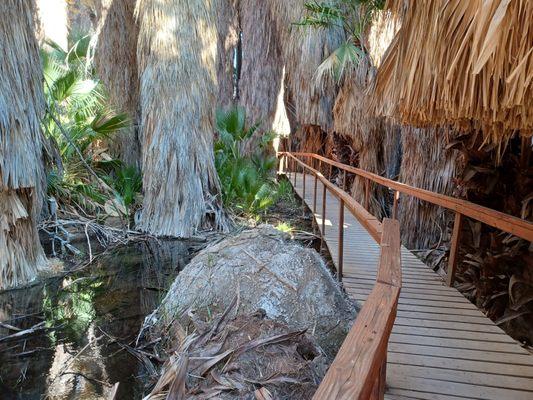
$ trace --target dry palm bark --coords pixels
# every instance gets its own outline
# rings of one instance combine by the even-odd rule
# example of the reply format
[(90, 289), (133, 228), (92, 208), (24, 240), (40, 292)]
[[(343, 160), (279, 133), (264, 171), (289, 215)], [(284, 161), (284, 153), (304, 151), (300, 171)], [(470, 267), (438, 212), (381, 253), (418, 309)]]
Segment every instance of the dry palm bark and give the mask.
[(137, 49), (138, 27), (134, 17), (135, 0), (102, 0), (100, 17), (96, 31), (97, 39), (94, 61), (100, 78), (108, 91), (110, 103), (120, 112), (127, 113), (132, 122), (131, 127), (122, 131), (111, 139), (109, 145), (111, 154), (121, 160), (126, 164), (140, 166), (140, 144), (137, 132), (139, 89), (139, 81), (137, 69)]
[(281, 89), (283, 73), (283, 61), (281, 57), (281, 49), (277, 34), (276, 25), (269, 7), (265, 6), (257, 7), (255, 1), (249, 0), (239, 0), (239, 18), (242, 35), (242, 56), (241, 73), (239, 81), (239, 102), (246, 110), (248, 118), (254, 122), (262, 121), (262, 128), (269, 130), (274, 128), (274, 122), (278, 97)]
[[(357, 155), (356, 166), (364, 170), (392, 178), (396, 178), (400, 155), (400, 128), (384, 118), (376, 115), (370, 107), (371, 100), (373, 96), (372, 86), (376, 75), (376, 70), (386, 49), (385, 43), (389, 43), (395, 30), (393, 22), (387, 15), (379, 14), (368, 28), (367, 40), (364, 45), (365, 53), (353, 68), (346, 71), (340, 90), (335, 102), (334, 113), (334, 130), (352, 142), (352, 148)], [(379, 217), (387, 215), (389, 196), (386, 190), (376, 185), (370, 185), (369, 209), (371, 213)], [(352, 187), (352, 194), (357, 201), (363, 204), (365, 199), (365, 179), (356, 177)]]
[(379, 114), (393, 117), (400, 122), (417, 126), (453, 125), (460, 129), (482, 129), (487, 141), (501, 144), (519, 129), (522, 135), (529, 136), (533, 133), (533, 81), (531, 73), (533, 58), (533, 2), (518, 0), (425, 0), (421, 1), (389, 1), (389, 8), (400, 17), (402, 25), (386, 55), (378, 73), (376, 107)]
[(282, 46), (282, 56), (284, 61), (286, 77), (285, 81), (287, 93), (286, 102), (288, 117), (304, 130), (304, 136), (310, 131), (316, 131), (312, 126), (320, 127), (323, 132), (333, 132), (333, 117), (332, 112), (337, 90), (337, 86), (333, 79), (324, 78), (320, 83), (315, 78), (316, 70), (323, 60), (331, 54), (345, 40), (345, 36), (341, 29), (317, 29), (299, 28), (291, 24), (300, 20), (304, 13), (304, 2), (299, 0), (270, 0), (271, 13), (277, 27), (278, 39)]
[(214, 122), (218, 91), (217, 68), (217, 10), (221, 4), (218, 0), (204, 1), (139, 0), (135, 9), (139, 23), (138, 60), (140, 78), (141, 128), (144, 201), (139, 226), (142, 230), (162, 236), (190, 237), (198, 228), (208, 226), (223, 227), (225, 223), (221, 204), (219, 183), (214, 164), (213, 143)]
[(44, 98), (42, 90), (42, 74), (37, 41), (35, 34), (35, 10), (33, 1), (17, 0), (0, 1), (0, 47), (2, 54), (0, 61), (0, 289), (20, 285), (35, 279), (38, 271), (46, 266), (46, 260), (38, 238), (36, 224), (43, 198), (44, 170), (42, 159), (43, 140), (40, 123), (44, 110)]
[(234, 60), (235, 50), (238, 45), (239, 32), (238, 19), (237, 0), (217, 0), (218, 4), (216, 12), (217, 18), (217, 30), (218, 34), (217, 49), (217, 68), (218, 92), (217, 107), (224, 109), (231, 107), (234, 103)]
[(100, 18), (102, 8), (107, 0), (64, 0), (67, 4), (67, 15), (69, 32), (78, 35), (82, 35), (93, 34), (97, 28), (97, 24)]
[(246, 110), (248, 119), (253, 122), (261, 122), (261, 128), (268, 130), (273, 130), (278, 97), (281, 89), (283, 73), (283, 61), (281, 57), (281, 44), (277, 35), (276, 22), (269, 7), (265, 5), (258, 7), (255, 0), (239, 0), (239, 18), (242, 35), (241, 47), (242, 59), (239, 83), (239, 102)]
[[(446, 195), (453, 195), (457, 180), (463, 173), (465, 166), (464, 159), (459, 151), (448, 146), (455, 138), (455, 134), (449, 129), (402, 127), (402, 145), (403, 153), (399, 181), (406, 184)], [(449, 227), (454, 218), (454, 214), (410, 196), (400, 198), (398, 217), (402, 228), (402, 242), (411, 249), (428, 249), (441, 241), (446, 243), (449, 239)]]

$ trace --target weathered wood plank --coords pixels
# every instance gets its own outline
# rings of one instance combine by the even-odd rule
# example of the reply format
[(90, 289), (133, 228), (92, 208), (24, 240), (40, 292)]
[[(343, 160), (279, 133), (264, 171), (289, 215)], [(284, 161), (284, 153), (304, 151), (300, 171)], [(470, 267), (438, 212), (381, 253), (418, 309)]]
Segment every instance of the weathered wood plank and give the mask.
[[(398, 304), (396, 322), (388, 344), (388, 369), (386, 399), (496, 399), (533, 398), (533, 391), (529, 386), (533, 369), (533, 357), (508, 337), (491, 321), (455, 289), (446, 286), (444, 278), (436, 274), (406, 249), (401, 248), (402, 274), (402, 290)], [(344, 272), (343, 283), (349, 295), (367, 304), (378, 275), (378, 261), (380, 257), (380, 247), (366, 229), (347, 211), (344, 217)], [(326, 222), (325, 242), (330, 250), (335, 263), (337, 259), (339, 200), (328, 193), (326, 197), (328, 218)], [(297, 192), (302, 190), (302, 178), (299, 174), (296, 181)], [(343, 385), (356, 384), (355, 379), (350, 375)], [(312, 205), (313, 193), (306, 193), (307, 203)], [(317, 210), (321, 210), (321, 199), (318, 199)], [(340, 398), (327, 396), (320, 399)], [(348, 356), (343, 362), (351, 362)], [(308, 186), (312, 186), (312, 181), (307, 181)], [(342, 374), (342, 369), (335, 373)], [(347, 392), (347, 400), (351, 393)], [(320, 219), (320, 213), (315, 216)]]
[[(328, 399), (368, 399), (375, 380), (379, 373), (380, 363), (376, 354), (385, 354), (391, 326), (395, 316), (395, 306), (400, 292), (400, 288), (377, 282), (375, 289), (370, 296), (358, 316), (355, 324), (349, 333), (313, 399), (317, 400)], [(370, 325), (373, 329), (367, 329)]]

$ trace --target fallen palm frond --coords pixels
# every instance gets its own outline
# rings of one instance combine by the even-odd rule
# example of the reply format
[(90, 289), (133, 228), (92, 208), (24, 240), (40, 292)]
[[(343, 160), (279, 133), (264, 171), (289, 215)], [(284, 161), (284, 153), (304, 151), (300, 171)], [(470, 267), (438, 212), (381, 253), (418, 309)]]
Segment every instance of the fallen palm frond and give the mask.
[(144, 201), (139, 228), (150, 233), (163, 236), (190, 237), (201, 227), (227, 228), (226, 219), (221, 207), (220, 188), (214, 163), (213, 140), (215, 113), (218, 89), (217, 72), (217, 13), (220, 2), (216, 0), (203, 1), (139, 0), (135, 9), (140, 29), (137, 52), (141, 85), (141, 124)]
[[(106, 252), (119, 245), (125, 245), (133, 241), (145, 240), (152, 237), (141, 232), (127, 229), (123, 229), (102, 225), (98, 221), (80, 216), (71, 215), (69, 219), (53, 218), (41, 221), (38, 226), (38, 229), (47, 234), (50, 238), (51, 250), (52, 256), (56, 257), (59, 254), (71, 254), (77, 256), (87, 255), (88, 263), (93, 261), (98, 254), (96, 247), (100, 250), (104, 249)], [(84, 245), (83, 248), (78, 248), (75, 242), (80, 241), (80, 237), (83, 238)]]
[(402, 123), (418, 126), (452, 125), (456, 128), (465, 130), (482, 129), (486, 141), (499, 144), (519, 130), (522, 135), (529, 136), (533, 134), (533, 81), (532, 76), (533, 50), (533, 2), (517, 0), (442, 0), (424, 1), (389, 1), (389, 8), (401, 19), (401, 27), (394, 39), (380, 67), (376, 84), (376, 96), (374, 105), (380, 115), (389, 116)]
[(140, 145), (137, 133), (136, 123), (138, 118), (139, 84), (136, 55), (137, 49), (138, 27), (134, 17), (135, 0), (103, 0), (101, 5), (99, 22), (93, 40), (95, 47), (94, 62), (99, 77), (104, 84), (109, 95), (109, 101), (115, 108), (127, 114), (133, 123), (108, 141), (111, 154), (121, 160), (127, 165), (133, 165), (140, 166)]
[(46, 261), (37, 235), (36, 224), (43, 198), (44, 180), (44, 166), (42, 161), (43, 139), (40, 123), (44, 110), (44, 98), (42, 88), (42, 71), (34, 28), (35, 11), (33, 2), (12, 0), (0, 1), (0, 47), (3, 53), (0, 59), (0, 289), (27, 283), (35, 278), (39, 270), (46, 266)]
[(231, 318), (229, 314), (238, 309), (237, 298), (222, 315), (217, 316), (207, 323), (192, 315), (195, 327), (192, 333), (187, 334), (184, 328), (176, 322), (171, 327), (167, 337), (173, 339), (167, 345), (174, 349), (165, 363), (160, 377), (155, 386), (145, 400), (151, 400), (167, 398), (183, 398), (208, 399), (215, 396), (226, 399), (239, 399), (257, 395), (258, 390), (265, 395), (269, 393), (276, 399), (310, 398), (325, 372), (325, 364), (320, 350), (309, 336), (305, 335), (305, 331), (289, 331), (285, 325), (266, 318), (262, 310), (250, 315), (241, 315)]

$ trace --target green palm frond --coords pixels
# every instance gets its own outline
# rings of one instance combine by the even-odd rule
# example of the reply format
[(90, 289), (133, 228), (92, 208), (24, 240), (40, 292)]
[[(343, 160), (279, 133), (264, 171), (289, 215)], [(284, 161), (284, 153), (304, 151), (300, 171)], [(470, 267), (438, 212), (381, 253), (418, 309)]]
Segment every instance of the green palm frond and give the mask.
[(342, 28), (348, 40), (329, 55), (318, 67), (315, 76), (315, 81), (318, 86), (324, 77), (330, 77), (339, 82), (349, 68), (357, 65), (366, 51), (364, 47), (365, 40), (364, 35), (375, 16), (385, 5), (385, 0), (344, 0), (318, 1), (305, 2), (305, 15), (293, 25), (304, 27), (320, 29)]
[(243, 155), (241, 151), (247, 141), (256, 136), (260, 125), (259, 122), (247, 127), (245, 110), (241, 107), (234, 107), (225, 111), (218, 110), (216, 115), (217, 139), (214, 145), (215, 153), (215, 164), (222, 187), (223, 200), (227, 206), (245, 213), (256, 213), (270, 206), (277, 199), (276, 184), (272, 178), (273, 172), (277, 163), (276, 157), (267, 154), (266, 149), (277, 135), (273, 132), (266, 132), (260, 135), (256, 153)]

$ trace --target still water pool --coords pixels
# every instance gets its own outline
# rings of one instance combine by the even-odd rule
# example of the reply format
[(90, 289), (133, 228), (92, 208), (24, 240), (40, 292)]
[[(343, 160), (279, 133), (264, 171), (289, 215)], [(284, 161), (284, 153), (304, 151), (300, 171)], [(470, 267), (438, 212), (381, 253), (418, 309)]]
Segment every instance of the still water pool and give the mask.
[[(190, 260), (200, 245), (196, 243), (181, 241), (135, 243), (108, 253), (81, 271), (59, 278), (51, 278), (29, 288), (0, 292), (0, 399), (78, 399), (83, 400), (106, 399), (114, 383), (120, 382), (117, 399), (136, 399), (142, 397), (143, 381), (147, 373), (143, 363), (122, 344), (133, 344), (145, 317), (157, 307), (177, 274)], [(20, 329), (25, 330), (33, 327), (36, 332), (18, 338), (13, 336)]]

